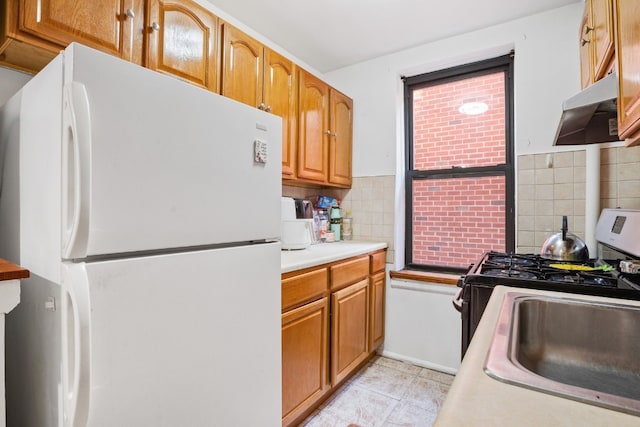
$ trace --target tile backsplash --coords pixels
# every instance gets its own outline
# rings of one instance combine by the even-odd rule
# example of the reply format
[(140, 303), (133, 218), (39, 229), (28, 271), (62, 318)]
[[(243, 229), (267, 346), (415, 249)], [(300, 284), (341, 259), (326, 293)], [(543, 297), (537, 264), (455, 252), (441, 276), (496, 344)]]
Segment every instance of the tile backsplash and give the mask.
[[(574, 151), (546, 153), (518, 156), (517, 167), (517, 222), (516, 251), (520, 253), (537, 253), (547, 236), (560, 230), (562, 216), (567, 214), (570, 231), (584, 239), (585, 230), (586, 154), (584, 148)], [(387, 262), (392, 263), (394, 259), (395, 185), (395, 175), (355, 177), (351, 189), (318, 189), (288, 186), (281, 187), (283, 196), (315, 200), (316, 195), (325, 195), (338, 198), (342, 201), (343, 214), (349, 208), (353, 221), (353, 239), (358, 240), (387, 242), (388, 246)], [(601, 149), (600, 186), (600, 208), (613, 207), (640, 209), (640, 147), (610, 147)]]
[[(585, 212), (586, 152), (582, 149), (577, 151), (546, 153), (519, 156), (517, 164), (517, 253), (537, 253), (547, 237), (561, 228), (561, 217), (567, 214), (570, 231), (584, 239), (585, 232)], [(640, 209), (640, 147), (611, 147), (601, 149), (600, 186), (600, 208), (613, 207)]]
[(342, 215), (349, 209), (353, 222), (353, 240), (359, 240), (384, 242), (388, 244), (387, 262), (392, 262), (394, 255), (393, 238), (395, 215), (394, 197), (395, 175), (359, 177), (353, 178), (352, 189), (316, 189), (282, 185), (282, 196), (310, 199), (314, 201), (317, 195), (324, 195), (334, 197), (341, 200)]

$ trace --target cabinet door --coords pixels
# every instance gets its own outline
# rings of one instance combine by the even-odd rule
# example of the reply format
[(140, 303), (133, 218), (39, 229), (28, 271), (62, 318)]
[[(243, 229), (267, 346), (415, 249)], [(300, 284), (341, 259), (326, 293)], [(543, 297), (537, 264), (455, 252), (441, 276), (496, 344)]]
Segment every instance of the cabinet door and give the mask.
[(616, 50), (618, 65), (619, 90), (618, 109), (619, 134), (621, 138), (627, 138), (634, 137), (634, 144), (637, 144), (640, 139), (634, 136), (640, 129), (640, 56), (638, 48), (640, 41), (640, 2), (636, 0), (617, 0), (615, 13), (617, 21)]
[(329, 172), (328, 179), (329, 183), (349, 187), (351, 186), (352, 143), (352, 116), (353, 104), (351, 99), (339, 92), (332, 89), (330, 93), (330, 123), (331, 133), (329, 143)]
[(132, 61), (132, 53), (137, 49), (133, 45), (134, 31), (141, 26), (134, 23), (143, 21), (144, 10), (141, 1), (127, 0), (100, 0), (73, 2), (62, 0), (23, 0), (20, 12), (20, 29), (35, 35), (64, 47), (70, 43), (76, 41), (97, 49)]
[(265, 47), (264, 75), (263, 84), (263, 100), (266, 110), (282, 118), (282, 175), (286, 178), (295, 178), (295, 162), (297, 137), (296, 133), (297, 115), (297, 102), (296, 68), (293, 62), (271, 50)]
[(374, 351), (382, 344), (384, 337), (384, 319), (385, 297), (385, 272), (381, 272), (376, 274), (370, 278), (370, 322), (369, 345), (369, 351), (370, 353)]
[(148, 6), (148, 45), (146, 66), (151, 69), (178, 77), (191, 83), (213, 91), (217, 91), (217, 70), (216, 55), (217, 33), (217, 17), (207, 10), (188, 0), (150, 0)]
[(612, 0), (590, 0), (591, 22), (591, 27), (592, 35), (591, 39), (593, 59), (593, 68), (594, 82), (605, 76), (609, 62), (613, 54), (613, 13)]
[(223, 23), (223, 56), (221, 94), (225, 96), (254, 107), (261, 107), (262, 101), (263, 59), (263, 46), (255, 40), (229, 24)]
[(324, 298), (283, 314), (282, 319), (282, 409), (283, 425), (287, 425), (325, 394), (329, 389), (328, 374), (328, 297)]
[(331, 383), (334, 387), (357, 368), (368, 356), (368, 318), (369, 296), (369, 279), (365, 279), (331, 294)]
[(297, 177), (320, 183), (326, 183), (328, 155), (329, 117), (329, 88), (327, 84), (307, 72), (300, 70), (299, 79), (299, 120), (297, 170)]
[(592, 45), (591, 41), (592, 37), (592, 33), (588, 30), (591, 28), (591, 20), (588, 5), (586, 5), (580, 28), (579, 39), (580, 68), (581, 84), (581, 88), (585, 88), (593, 83), (593, 76), (592, 72), (593, 68), (591, 60), (592, 60), (592, 53), (591, 55)]

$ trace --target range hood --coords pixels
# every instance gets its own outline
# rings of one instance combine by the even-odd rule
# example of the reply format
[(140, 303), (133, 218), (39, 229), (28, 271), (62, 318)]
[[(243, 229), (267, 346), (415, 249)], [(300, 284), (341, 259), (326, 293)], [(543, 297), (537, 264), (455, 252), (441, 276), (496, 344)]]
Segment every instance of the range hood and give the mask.
[(616, 73), (612, 73), (586, 88), (563, 103), (563, 109), (553, 145), (581, 145), (595, 143), (610, 142), (619, 140), (617, 125), (617, 111), (618, 81)]

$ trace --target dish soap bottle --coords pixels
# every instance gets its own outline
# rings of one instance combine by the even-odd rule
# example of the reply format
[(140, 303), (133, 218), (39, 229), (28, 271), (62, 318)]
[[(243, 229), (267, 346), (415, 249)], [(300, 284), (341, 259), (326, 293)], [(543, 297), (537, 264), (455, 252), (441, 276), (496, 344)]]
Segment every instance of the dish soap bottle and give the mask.
[(334, 205), (331, 207), (330, 222), (330, 228), (334, 235), (334, 240), (337, 241), (341, 240), (341, 229), (342, 219), (340, 213), (340, 209), (338, 205)]

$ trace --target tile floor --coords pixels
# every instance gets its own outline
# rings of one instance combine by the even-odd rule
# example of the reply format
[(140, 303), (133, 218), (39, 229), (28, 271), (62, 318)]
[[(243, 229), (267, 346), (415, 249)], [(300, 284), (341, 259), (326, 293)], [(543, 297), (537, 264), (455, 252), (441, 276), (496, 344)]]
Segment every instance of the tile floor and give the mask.
[(378, 355), (300, 425), (306, 427), (386, 427), (397, 426), (428, 427), (432, 425), (453, 380), (453, 376), (384, 357)]

